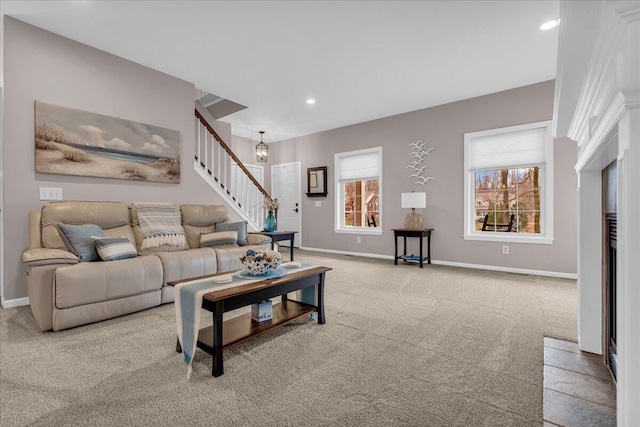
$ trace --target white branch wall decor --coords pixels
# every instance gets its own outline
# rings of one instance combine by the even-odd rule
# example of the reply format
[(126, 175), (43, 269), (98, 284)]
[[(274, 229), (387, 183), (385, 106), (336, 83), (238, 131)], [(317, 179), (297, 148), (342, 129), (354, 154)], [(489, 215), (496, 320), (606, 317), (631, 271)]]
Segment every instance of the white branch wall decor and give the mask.
[(434, 148), (422, 149), (425, 144), (424, 140), (420, 140), (409, 144), (409, 146), (413, 151), (410, 152), (410, 159), (416, 159), (404, 167), (416, 171), (407, 177), (412, 178), (416, 178), (415, 185), (424, 185), (435, 177), (430, 176), (423, 176), (423, 170), (427, 167), (421, 164), (424, 161), (425, 157), (430, 155)]

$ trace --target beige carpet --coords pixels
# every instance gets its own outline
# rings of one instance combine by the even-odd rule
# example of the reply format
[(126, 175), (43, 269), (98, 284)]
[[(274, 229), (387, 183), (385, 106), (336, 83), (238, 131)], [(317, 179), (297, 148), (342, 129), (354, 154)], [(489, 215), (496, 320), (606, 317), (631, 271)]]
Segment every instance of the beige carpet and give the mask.
[(304, 319), (225, 352), (225, 374), (218, 378), (211, 377), (211, 358), (198, 349), (190, 381), (180, 354), (175, 353), (175, 316), (172, 304), (104, 322), (55, 333), (39, 333), (28, 307), (0, 310), (0, 425), (5, 426), (165, 426), (298, 426), (302, 425), (341, 426), (515, 426), (542, 425), (543, 335), (576, 340), (576, 281), (430, 265), (421, 270), (416, 264), (393, 266), (391, 261), (296, 252), (296, 260), (333, 267), (326, 280), (326, 325)]

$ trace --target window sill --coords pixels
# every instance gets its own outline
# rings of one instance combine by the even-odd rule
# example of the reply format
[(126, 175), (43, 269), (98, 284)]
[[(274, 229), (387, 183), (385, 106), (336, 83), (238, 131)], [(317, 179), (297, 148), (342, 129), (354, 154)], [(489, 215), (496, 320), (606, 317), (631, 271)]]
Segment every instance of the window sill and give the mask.
[(467, 234), (463, 235), (464, 240), (477, 241), (500, 242), (518, 243), (535, 244), (552, 244), (554, 240), (552, 237), (538, 236), (529, 236), (519, 235), (515, 233), (495, 233), (493, 234)]
[(382, 235), (383, 233), (381, 229), (361, 228), (354, 228), (352, 229), (334, 229), (335, 234), (336, 233), (348, 234), (371, 235)]

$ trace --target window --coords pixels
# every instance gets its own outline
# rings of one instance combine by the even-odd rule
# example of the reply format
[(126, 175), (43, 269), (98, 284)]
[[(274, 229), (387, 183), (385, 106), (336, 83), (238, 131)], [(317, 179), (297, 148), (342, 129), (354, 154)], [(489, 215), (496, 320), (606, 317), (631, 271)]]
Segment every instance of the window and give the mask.
[(335, 154), (336, 188), (336, 232), (366, 234), (382, 234), (380, 211), (381, 203), (381, 177), (382, 147)]
[(531, 124), (465, 134), (465, 239), (472, 240), (505, 241), (509, 242), (552, 243), (553, 239), (552, 230), (552, 169), (552, 140), (549, 121)]
[[(495, 232), (501, 229), (495, 224), (505, 224), (509, 223), (513, 214), (512, 231), (520, 233), (540, 233), (541, 227), (540, 223), (541, 203), (540, 199), (542, 180), (541, 175), (543, 171), (539, 165), (534, 167), (493, 170), (475, 171), (475, 199), (476, 203), (475, 218), (475, 229)], [(488, 224), (483, 224), (486, 216)]]

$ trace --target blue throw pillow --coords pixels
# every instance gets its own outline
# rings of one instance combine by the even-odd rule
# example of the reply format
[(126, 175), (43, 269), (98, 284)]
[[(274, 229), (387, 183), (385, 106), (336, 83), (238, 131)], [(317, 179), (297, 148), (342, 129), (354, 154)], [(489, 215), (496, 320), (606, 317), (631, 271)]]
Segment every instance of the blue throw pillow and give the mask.
[(239, 246), (243, 246), (247, 244), (246, 236), (247, 238), (246, 223), (244, 222), (223, 222), (215, 224), (215, 232), (224, 231), (237, 231), (238, 235), (237, 236), (237, 243)]
[(135, 248), (129, 239), (125, 237), (113, 238), (106, 237), (102, 238), (94, 237), (93, 240), (98, 254), (103, 261), (112, 261), (136, 257), (138, 255)]
[(99, 226), (92, 224), (75, 225), (58, 223), (56, 226), (63, 241), (68, 250), (78, 256), (83, 262), (100, 260), (93, 242), (92, 237), (104, 237), (104, 233)]

